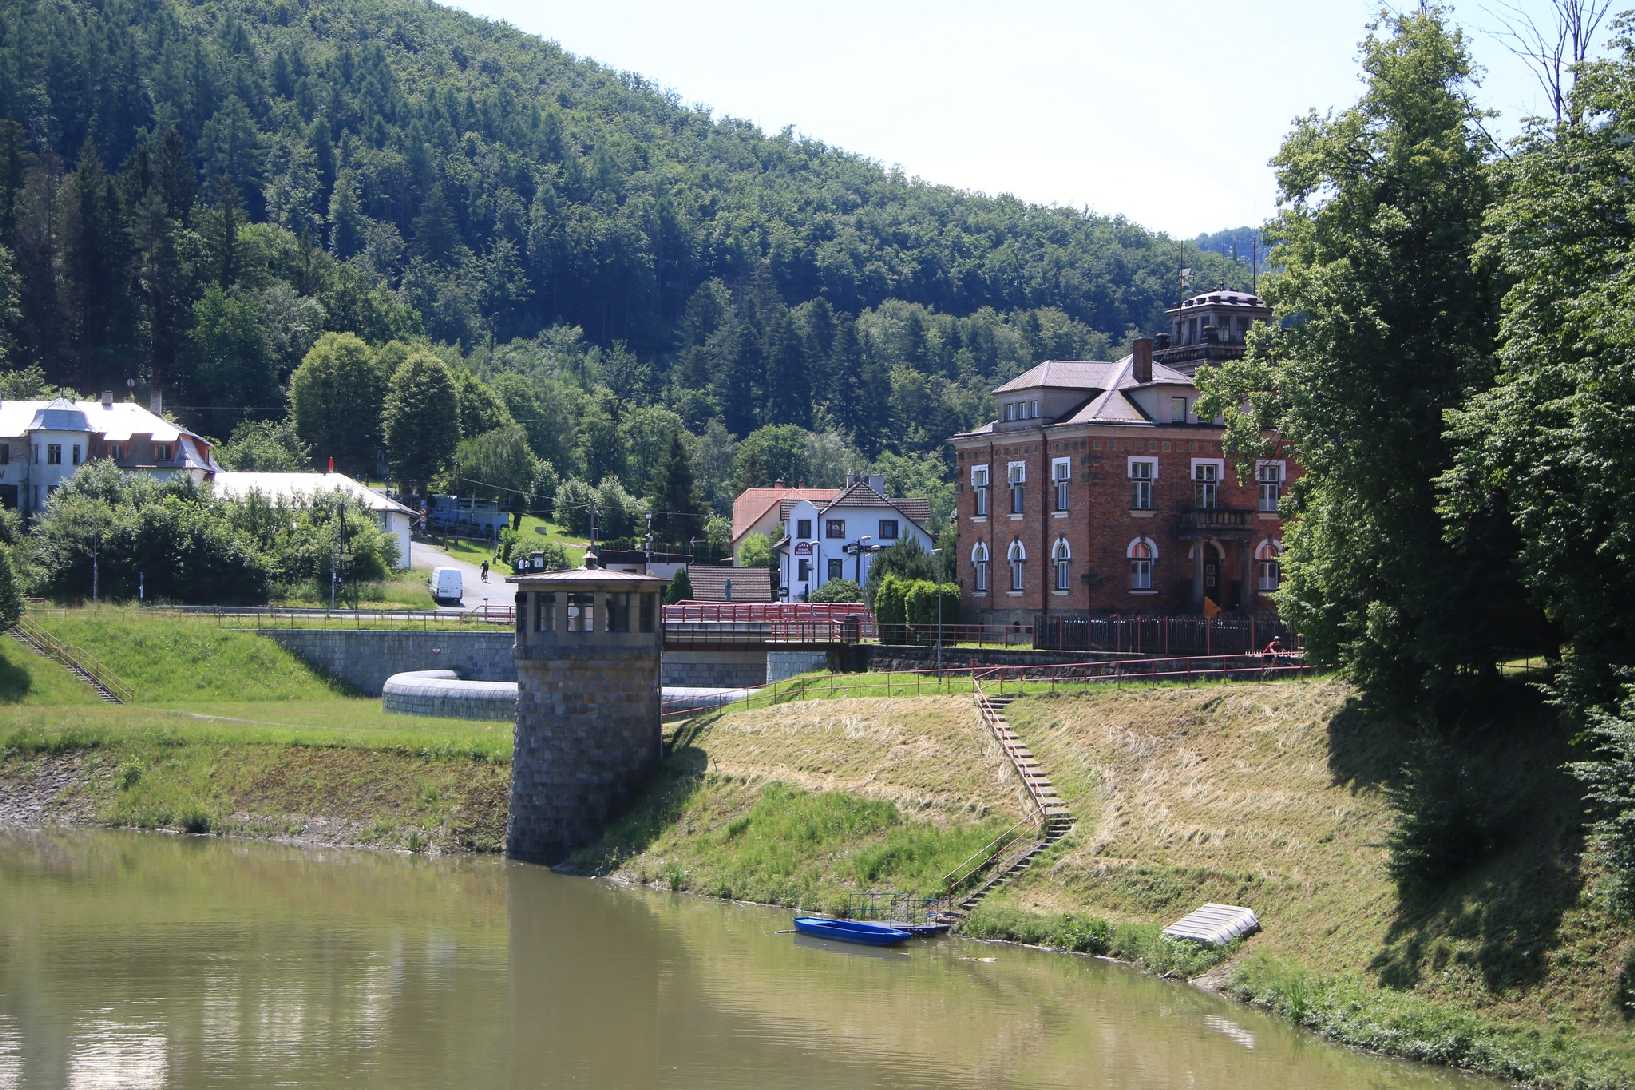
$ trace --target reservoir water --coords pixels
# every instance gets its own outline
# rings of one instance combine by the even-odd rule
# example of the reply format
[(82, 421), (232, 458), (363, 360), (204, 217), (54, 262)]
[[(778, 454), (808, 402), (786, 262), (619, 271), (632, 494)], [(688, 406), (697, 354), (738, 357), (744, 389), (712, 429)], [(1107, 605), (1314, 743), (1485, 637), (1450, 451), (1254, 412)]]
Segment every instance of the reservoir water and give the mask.
[(490, 859), (433, 859), (133, 833), (0, 831), (0, 1090), (242, 1087), (521, 1088), (997, 1088), (1442, 1088), (1498, 1085), (1339, 1049), (1243, 1007), (1106, 962), (962, 940), (919, 942), (897, 952), (870, 951), (784, 935), (789, 913), (613, 886)]

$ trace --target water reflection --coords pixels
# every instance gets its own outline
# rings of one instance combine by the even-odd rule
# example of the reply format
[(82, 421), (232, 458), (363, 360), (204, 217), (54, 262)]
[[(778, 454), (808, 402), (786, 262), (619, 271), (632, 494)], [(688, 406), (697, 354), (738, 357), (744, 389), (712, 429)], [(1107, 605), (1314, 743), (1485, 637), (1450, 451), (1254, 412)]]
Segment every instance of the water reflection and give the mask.
[(1100, 962), (955, 941), (914, 944), (904, 952), (845, 947), (777, 932), (789, 926), (787, 913), (610, 887), (492, 860), (427, 860), (203, 840), (100, 833), (0, 833), (0, 1088), (268, 1085), (402, 1087), (1108, 1087), (1133, 1088), (1288, 1086), (1423, 1088), (1490, 1085), (1337, 1050), (1241, 1007)]

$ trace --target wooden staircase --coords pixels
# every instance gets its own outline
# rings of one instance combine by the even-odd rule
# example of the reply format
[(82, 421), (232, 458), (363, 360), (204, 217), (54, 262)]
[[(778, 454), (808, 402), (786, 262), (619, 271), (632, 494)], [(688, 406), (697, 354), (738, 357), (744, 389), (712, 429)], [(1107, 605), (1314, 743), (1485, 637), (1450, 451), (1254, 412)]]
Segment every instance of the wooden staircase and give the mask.
[(1032, 834), (1007, 843), (997, 842), (993, 855), (973, 871), (981, 880), (955, 906), (938, 914), (937, 921), (956, 928), (985, 897), (1027, 871), (1035, 858), (1064, 836), (1073, 826), (1074, 818), (1029, 748), (1015, 733), (1005, 716), (1005, 710), (1015, 698), (1008, 696), (989, 696), (977, 684), (975, 699), (983, 720), (1000, 745), (1027, 790), (1035, 815), (1030, 823)]

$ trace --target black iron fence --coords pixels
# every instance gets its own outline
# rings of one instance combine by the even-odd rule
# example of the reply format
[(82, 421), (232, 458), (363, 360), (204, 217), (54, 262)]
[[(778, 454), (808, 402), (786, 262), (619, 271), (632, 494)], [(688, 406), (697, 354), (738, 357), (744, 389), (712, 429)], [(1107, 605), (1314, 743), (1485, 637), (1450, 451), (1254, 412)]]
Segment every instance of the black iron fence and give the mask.
[(1299, 634), (1274, 617), (1258, 617), (1253, 615), (1209, 618), (1201, 616), (1112, 616), (1046, 619), (1035, 627), (1035, 646), (1040, 649), (1144, 655), (1204, 655), (1249, 653), (1264, 650), (1275, 638), (1284, 652), (1302, 651)]

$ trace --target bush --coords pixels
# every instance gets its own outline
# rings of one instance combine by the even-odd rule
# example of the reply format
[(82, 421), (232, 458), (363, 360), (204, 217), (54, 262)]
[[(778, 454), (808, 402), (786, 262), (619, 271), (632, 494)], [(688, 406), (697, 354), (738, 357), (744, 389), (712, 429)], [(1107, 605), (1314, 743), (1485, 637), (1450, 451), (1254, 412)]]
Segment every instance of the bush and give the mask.
[(862, 588), (855, 581), (843, 579), (832, 579), (810, 594), (808, 600), (814, 603), (860, 603), (864, 600)]
[(875, 591), (873, 605), (878, 623), (882, 626), (901, 626), (907, 623), (907, 595), (910, 584), (894, 575), (886, 575), (878, 584)]
[[(940, 621), (944, 624), (958, 624), (961, 597), (958, 585), (950, 583), (934, 583), (928, 580), (920, 579), (907, 584), (905, 605), (908, 624), (919, 626), (935, 626)], [(942, 604), (939, 616), (939, 598)]]
[(687, 568), (682, 568), (675, 573), (667, 586), (664, 598), (665, 604), (672, 604), (692, 598), (693, 590)]
[(1400, 781), (1387, 787), (1387, 797), (1397, 817), (1388, 839), (1388, 871), (1404, 894), (1434, 886), (1457, 874), (1494, 849), (1514, 798), (1491, 791), (1465, 754), (1442, 742), (1423, 740), (1410, 747)]

